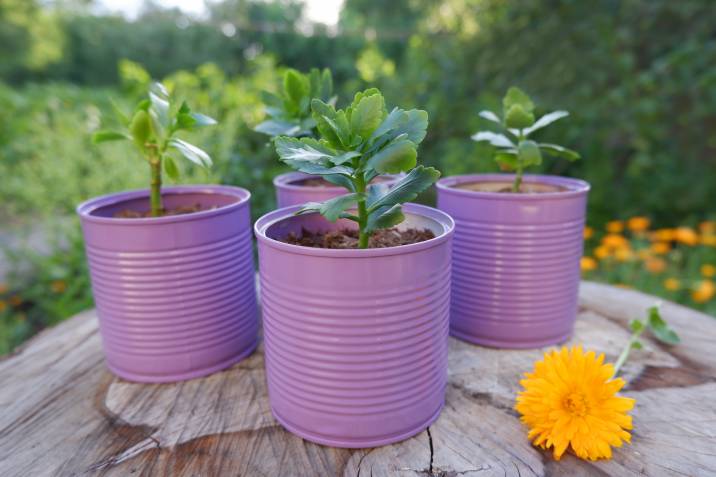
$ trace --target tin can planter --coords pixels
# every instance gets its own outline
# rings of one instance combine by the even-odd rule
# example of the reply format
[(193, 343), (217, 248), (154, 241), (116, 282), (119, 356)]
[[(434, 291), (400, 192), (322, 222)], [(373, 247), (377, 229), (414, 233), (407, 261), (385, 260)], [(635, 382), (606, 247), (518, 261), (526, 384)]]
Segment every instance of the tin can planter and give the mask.
[(435, 209), (407, 203), (403, 209), (407, 219), (400, 227), (430, 228), (436, 237), (423, 242), (389, 248), (367, 249), (320, 249), (287, 244), (276, 239), (305, 229), (316, 231), (355, 227), (354, 222), (342, 221), (332, 224), (318, 214), (293, 216), (300, 207), (284, 208), (265, 215), (254, 224), (258, 242), (267, 380), (271, 407), (274, 416), (288, 430), (310, 441), (331, 446), (354, 448), (371, 447), (397, 442), (421, 432), (435, 420), (443, 407), (447, 374), (451, 248), (454, 223), (449, 216)]
[(223, 186), (181, 186), (164, 188), (162, 195), (166, 209), (200, 204), (206, 210), (180, 215), (146, 218), (116, 218), (115, 214), (123, 210), (148, 211), (148, 190), (131, 191), (94, 198), (80, 205), (77, 210), (81, 220), (103, 345), (108, 367), (114, 374), (131, 381), (160, 383), (196, 378), (229, 367), (251, 353), (257, 345), (258, 318), (256, 302), (249, 205), (250, 193), (242, 188)]
[[(281, 208), (296, 205), (304, 204), (308, 202), (322, 202), (338, 196), (346, 194), (346, 188), (330, 184), (324, 185), (317, 185), (309, 183), (312, 181), (323, 181), (320, 176), (307, 174), (300, 172), (288, 172), (275, 177), (273, 181), (276, 192), (277, 207)], [(403, 175), (387, 175), (377, 178), (390, 185), (395, 184)]]
[[(589, 184), (581, 180), (552, 176), (526, 175), (523, 184), (541, 191), (532, 193), (497, 192), (500, 183), (510, 185), (514, 176), (505, 174), (487, 174), (447, 177), (437, 183), (439, 208), (452, 216), (456, 223), (453, 253), (453, 281), (451, 311), (451, 335), (476, 344), (506, 348), (535, 348), (563, 342), (571, 336), (576, 316), (586, 207)], [(481, 187), (497, 183), (496, 191), (470, 190), (472, 186)]]

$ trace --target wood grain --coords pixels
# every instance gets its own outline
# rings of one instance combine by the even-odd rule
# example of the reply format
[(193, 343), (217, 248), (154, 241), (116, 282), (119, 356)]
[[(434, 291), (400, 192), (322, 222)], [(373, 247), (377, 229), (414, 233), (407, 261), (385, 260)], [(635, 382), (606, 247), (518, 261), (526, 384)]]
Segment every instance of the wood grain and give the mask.
[[(229, 370), (201, 379), (167, 385), (140, 385), (116, 379), (105, 369), (94, 311), (88, 311), (40, 334), (15, 353), (0, 360), (0, 476), (138, 475), (205, 476), (376, 476), (609, 475), (697, 476), (716, 475), (716, 319), (672, 303), (663, 303), (663, 314), (682, 337), (683, 344), (670, 348), (645, 338), (645, 350), (636, 352), (625, 368), (625, 377), (631, 381), (626, 394), (637, 399), (633, 444), (617, 450), (611, 461), (585, 462), (567, 454), (560, 462), (530, 445), (513, 406), (521, 374), (541, 355), (541, 350), (511, 351), (483, 348), (450, 339), (450, 377), (445, 408), (437, 422), (424, 432), (398, 444), (373, 449), (345, 450), (311, 444), (283, 430), (271, 415), (265, 383), (262, 349)], [(572, 342), (605, 352), (611, 361), (628, 339), (627, 323), (658, 300), (640, 293), (592, 283), (582, 283), (580, 295), (581, 310)]]

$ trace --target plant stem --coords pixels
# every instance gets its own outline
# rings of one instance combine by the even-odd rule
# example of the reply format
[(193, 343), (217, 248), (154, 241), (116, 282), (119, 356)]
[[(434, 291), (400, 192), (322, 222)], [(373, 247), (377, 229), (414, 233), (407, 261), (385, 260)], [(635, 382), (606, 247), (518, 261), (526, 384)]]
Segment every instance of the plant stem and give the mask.
[(639, 337), (643, 332), (643, 328), (638, 331), (634, 331), (631, 336), (627, 344), (619, 356), (614, 366), (614, 372), (613, 377), (617, 377), (618, 374), (622, 367), (625, 363), (629, 355), (631, 350), (636, 342), (637, 342)]
[(516, 171), (516, 176), (512, 186), (512, 192), (516, 192), (514, 193), (520, 192), (523, 174), (523, 170), (522, 166), (518, 164)]
[(162, 182), (161, 173), (161, 158), (158, 156), (150, 159), (151, 176), (150, 189), (150, 194), (151, 216), (155, 217), (162, 216), (163, 208), (161, 193), (161, 186)]
[(368, 248), (368, 244), (370, 235), (366, 230), (368, 217), (365, 195), (366, 185), (364, 176), (362, 172), (358, 172), (355, 183), (356, 187), (356, 192), (363, 194), (362, 198), (358, 200), (358, 207), (359, 241), (358, 247), (362, 249)]

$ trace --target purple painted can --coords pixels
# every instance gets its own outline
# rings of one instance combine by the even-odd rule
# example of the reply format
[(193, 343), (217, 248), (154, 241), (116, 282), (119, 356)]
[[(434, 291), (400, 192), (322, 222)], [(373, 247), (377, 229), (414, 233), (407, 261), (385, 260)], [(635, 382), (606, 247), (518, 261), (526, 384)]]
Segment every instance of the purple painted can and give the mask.
[[(308, 202), (322, 202), (349, 193), (344, 187), (338, 186), (305, 186), (298, 182), (311, 179), (321, 179), (320, 175), (311, 175), (300, 172), (288, 172), (275, 177), (273, 181), (276, 192), (276, 199), (278, 208), (304, 204)], [(400, 179), (403, 175), (389, 175), (387, 176), (381, 176), (381, 180), (385, 183), (392, 185)]]
[(431, 228), (437, 237), (426, 242), (390, 248), (357, 250), (322, 249), (291, 245), (275, 240), (304, 227), (310, 230), (326, 230), (355, 226), (354, 222), (342, 221), (332, 224), (318, 214), (293, 216), (300, 206), (285, 208), (264, 215), (254, 226), (258, 240), (266, 367), (271, 409), (277, 420), (288, 430), (310, 441), (338, 447), (357, 448), (378, 446), (400, 441), (421, 432), (437, 418), (443, 406), (447, 376), (451, 248), (454, 221), (446, 214), (425, 206), (405, 204), (406, 221), (399, 227)]
[(141, 382), (171, 382), (203, 376), (228, 367), (250, 354), (257, 345), (258, 322), (249, 207), (250, 193), (242, 188), (212, 185), (168, 187), (163, 189), (164, 206), (170, 208), (200, 204), (214, 209), (187, 214), (154, 218), (115, 218), (114, 213), (125, 209), (145, 211), (149, 208), (148, 190), (131, 191), (94, 198), (78, 206), (77, 211), (80, 216), (105, 355), (109, 369), (124, 379)]
[(535, 348), (563, 342), (572, 335), (576, 315), (586, 207), (589, 184), (580, 180), (553, 176), (525, 175), (524, 183), (557, 187), (560, 191), (540, 193), (514, 193), (474, 191), (456, 188), (459, 184), (513, 181), (514, 176), (506, 174), (485, 174), (448, 177), (438, 181), (438, 207), (452, 216), (456, 223), (453, 253), (453, 280), (451, 314), (451, 335), (476, 344), (506, 348)]

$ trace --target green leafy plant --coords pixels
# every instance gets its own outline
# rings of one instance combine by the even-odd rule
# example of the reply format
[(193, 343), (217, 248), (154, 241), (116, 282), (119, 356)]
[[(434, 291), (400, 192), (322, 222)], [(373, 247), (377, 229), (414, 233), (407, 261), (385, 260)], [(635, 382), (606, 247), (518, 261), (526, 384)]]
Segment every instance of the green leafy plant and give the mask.
[(148, 94), (149, 98), (142, 101), (137, 105), (131, 119), (118, 112), (126, 127), (125, 131), (100, 131), (94, 134), (93, 139), (94, 143), (122, 140), (132, 141), (149, 164), (151, 173), (150, 192), (151, 216), (160, 216), (164, 211), (161, 198), (162, 171), (175, 180), (179, 178), (180, 173), (172, 152), (200, 166), (208, 169), (213, 164), (209, 154), (196, 146), (175, 136), (181, 131), (189, 131), (200, 127), (217, 124), (215, 120), (203, 114), (192, 112), (188, 105), (183, 101), (177, 108), (176, 103), (162, 84), (157, 82), (152, 84)]
[[(318, 212), (331, 222), (340, 218), (351, 219), (359, 224), (359, 248), (367, 248), (370, 235), (374, 230), (395, 226), (404, 220), (401, 204), (414, 198), (438, 179), (441, 172), (431, 167), (417, 166), (417, 147), (425, 137), (428, 120), (427, 112), (415, 109), (407, 110), (395, 108), (388, 113), (382, 93), (378, 89), (372, 88), (356, 94), (350, 106), (339, 110), (319, 99), (311, 101), (312, 115), (321, 139), (282, 137), (275, 138), (275, 146), (281, 160), (298, 171), (323, 176), (326, 180), (346, 188), (349, 193), (322, 203), (308, 203), (298, 213)], [(369, 184), (380, 174), (402, 173), (409, 173), (390, 189), (384, 184)]]
[(626, 346), (618, 358), (614, 368), (614, 376), (616, 376), (626, 361), (632, 349), (642, 349), (643, 346), (639, 338), (644, 331), (649, 329), (657, 340), (668, 345), (675, 345), (680, 342), (680, 338), (668, 325), (661, 315), (659, 306), (653, 306), (648, 309), (646, 320), (633, 319), (629, 324), (632, 334)]
[(515, 171), (515, 177), (512, 187), (512, 192), (520, 192), (524, 170), (528, 167), (542, 164), (542, 155), (547, 154), (563, 158), (572, 161), (578, 160), (581, 156), (576, 152), (556, 144), (540, 143), (528, 138), (531, 134), (568, 115), (567, 111), (554, 111), (546, 114), (536, 120), (534, 112), (534, 104), (528, 95), (516, 87), (510, 87), (503, 99), (503, 111), (502, 118), (492, 111), (484, 110), (479, 113), (481, 117), (501, 126), (505, 133), (498, 133), (491, 131), (480, 131), (472, 136), (472, 140), (488, 142), (497, 148), (495, 160), (504, 170)]
[(319, 70), (313, 67), (307, 75), (293, 69), (288, 70), (284, 73), (282, 90), (277, 95), (267, 92), (262, 93), (266, 113), (269, 118), (256, 126), (255, 131), (271, 136), (284, 136), (297, 137), (308, 136), (315, 137), (316, 122), (313, 116), (311, 108), (311, 100), (315, 98), (332, 105), (335, 103), (332, 75), (329, 69)]

